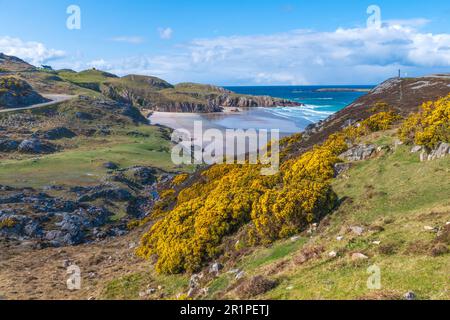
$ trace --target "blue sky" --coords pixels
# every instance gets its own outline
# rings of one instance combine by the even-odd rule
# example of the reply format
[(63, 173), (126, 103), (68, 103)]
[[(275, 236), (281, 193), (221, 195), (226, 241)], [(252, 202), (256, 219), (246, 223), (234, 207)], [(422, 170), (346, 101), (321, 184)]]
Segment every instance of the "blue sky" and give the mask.
[[(343, 1), (319, 0), (314, 1), (224, 0), (209, 1), (201, 0), (131, 0), (127, 1), (85, 0), (14, 0), (0, 0), (0, 52), (17, 55), (35, 64), (47, 63), (57, 68), (69, 67), (78, 70), (95, 67), (120, 74), (137, 73), (155, 75), (173, 82), (192, 81), (225, 85), (342, 84), (374, 84), (394, 75), (400, 67), (405, 74), (412, 76), (436, 72), (450, 72), (450, 2), (442, 0), (422, 1), (414, 0), (380, 1), (350, 0)], [(73, 4), (81, 8), (81, 30), (70, 30), (66, 28), (67, 7)], [(376, 30), (368, 30), (366, 9), (373, 3), (381, 9), (382, 27)]]

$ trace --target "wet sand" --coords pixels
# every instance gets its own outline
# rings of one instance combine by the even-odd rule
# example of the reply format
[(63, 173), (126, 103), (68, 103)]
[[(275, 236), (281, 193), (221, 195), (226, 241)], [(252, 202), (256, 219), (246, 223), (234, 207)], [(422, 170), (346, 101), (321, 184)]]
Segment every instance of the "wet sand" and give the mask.
[(222, 113), (197, 114), (187, 113), (178, 113), (154, 112), (149, 118), (151, 124), (160, 124), (175, 129), (183, 129), (187, 130), (193, 135), (195, 121), (201, 121), (203, 126), (203, 130), (212, 129), (218, 129), (224, 132), (227, 129), (257, 129), (255, 130), (265, 129), (269, 130), (277, 128), (280, 132), (280, 137), (285, 137), (304, 130), (309, 123), (307, 120), (303, 122), (298, 119), (289, 119), (275, 115), (269, 108), (249, 108), (247, 109), (240, 109), (240, 112), (235, 112), (228, 110)]

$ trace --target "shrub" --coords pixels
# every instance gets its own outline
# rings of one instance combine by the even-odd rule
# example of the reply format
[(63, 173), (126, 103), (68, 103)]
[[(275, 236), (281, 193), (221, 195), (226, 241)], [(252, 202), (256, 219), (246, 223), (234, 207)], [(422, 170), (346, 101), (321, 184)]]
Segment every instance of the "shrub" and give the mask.
[(163, 191), (160, 193), (160, 198), (163, 200), (171, 197), (175, 195), (176, 191), (172, 189), (168, 189)]
[(401, 119), (401, 117), (392, 111), (384, 111), (379, 113), (378, 113), (359, 123), (355, 126), (352, 126), (345, 129), (343, 131), (344, 136), (348, 139), (353, 140), (359, 137), (369, 134), (369, 133), (383, 130), (387, 130), (392, 124)]
[[(204, 171), (198, 182), (180, 191), (176, 199), (176, 204), (172, 211), (165, 212), (170, 206), (156, 208), (158, 216), (162, 217), (143, 237), (137, 252), (141, 257), (148, 258), (154, 255), (157, 259), (156, 268), (157, 272), (170, 274), (188, 271), (194, 272), (201, 268), (204, 263), (221, 253), (221, 245), (224, 237), (234, 234), (242, 228), (246, 228), (243, 233), (250, 244), (262, 243), (266, 244), (296, 234), (312, 222), (321, 218), (334, 208), (337, 198), (331, 187), (331, 181), (334, 176), (334, 165), (340, 161), (337, 156), (348, 149), (346, 141), (363, 135), (367, 132), (384, 129), (397, 120), (398, 116), (391, 112), (382, 112), (364, 121), (357, 127), (348, 128), (341, 132), (330, 136), (326, 142), (299, 156), (283, 163), (278, 174), (269, 177), (260, 175), (261, 165), (215, 165)], [(291, 139), (284, 140), (285, 147), (289, 147), (301, 138), (301, 134)], [(168, 190), (170, 200), (175, 194), (174, 190)], [(163, 193), (160, 198), (166, 198)]]
[(174, 186), (178, 186), (185, 182), (189, 177), (189, 174), (181, 174), (177, 176), (172, 180), (172, 185)]
[(12, 218), (8, 217), (0, 221), (0, 229), (7, 228), (13, 228), (17, 223), (17, 221)]
[(450, 142), (450, 94), (446, 97), (433, 102), (427, 102), (422, 105), (419, 112), (413, 114), (405, 120), (399, 131), (399, 135), (402, 141), (406, 143), (414, 143), (418, 145), (424, 146), (430, 149), (434, 149), (440, 142)]

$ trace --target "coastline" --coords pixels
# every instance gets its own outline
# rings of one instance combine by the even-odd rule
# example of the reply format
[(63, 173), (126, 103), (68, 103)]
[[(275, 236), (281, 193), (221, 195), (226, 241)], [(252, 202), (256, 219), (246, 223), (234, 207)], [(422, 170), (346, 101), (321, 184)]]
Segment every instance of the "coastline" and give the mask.
[(269, 130), (279, 130), (281, 138), (303, 131), (310, 122), (306, 120), (302, 122), (298, 123), (299, 119), (284, 117), (277, 115), (272, 108), (257, 107), (255, 108), (239, 108), (238, 112), (232, 110), (237, 108), (231, 108), (223, 112), (207, 113), (181, 113), (159, 112), (153, 112), (148, 118), (151, 124), (156, 124), (165, 126), (175, 130), (180, 129), (184, 129), (188, 131), (193, 135), (194, 131), (194, 121), (201, 121), (203, 126), (203, 130), (214, 129), (218, 129), (224, 133), (228, 129), (243, 130), (252, 129), (260, 130), (264, 129)]

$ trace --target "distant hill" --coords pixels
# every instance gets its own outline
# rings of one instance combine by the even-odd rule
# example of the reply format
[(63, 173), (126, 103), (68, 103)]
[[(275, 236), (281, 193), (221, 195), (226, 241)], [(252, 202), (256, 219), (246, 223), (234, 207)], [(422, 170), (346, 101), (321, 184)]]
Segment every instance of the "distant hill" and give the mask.
[(413, 112), (417, 112), (419, 108), (424, 102), (433, 101), (446, 96), (450, 93), (450, 74), (442, 74), (438, 75), (431, 75), (423, 77), (413, 78), (394, 78), (387, 80), (376, 87), (367, 94), (363, 96), (350, 105), (330, 117), (326, 120), (310, 126), (307, 130), (307, 135), (310, 135), (309, 139), (304, 141), (298, 146), (300, 150), (308, 148), (317, 143), (321, 143), (331, 134), (338, 131), (343, 127), (362, 119), (366, 119), (375, 112), (383, 111), (383, 108), (388, 107), (401, 115), (405, 116)]
[(35, 67), (20, 59), (16, 57), (12, 56), (8, 56), (2, 53), (0, 53), (0, 73), (5, 72), (14, 72), (29, 71), (37, 69)]
[(156, 77), (139, 75), (130, 75), (119, 77), (110, 73), (95, 69), (86, 70), (79, 72), (68, 69), (54, 71), (49, 69), (44, 70), (34, 67), (18, 58), (0, 54), (0, 76), (12, 74), (18, 78), (28, 83), (37, 91), (41, 93), (52, 93), (89, 96), (103, 99), (108, 98), (122, 103), (126, 103), (144, 109), (153, 111), (176, 112), (221, 112), (223, 107), (256, 107), (299, 106), (300, 104), (292, 101), (265, 96), (254, 96), (237, 94), (216, 86), (191, 83), (185, 83), (173, 85), (162, 79)]
[(43, 97), (35, 91), (33, 89), (28, 83), (22, 80), (18, 79), (14, 77), (2, 77), (0, 80), (0, 110), (4, 108), (17, 108), (49, 101), (49, 100)]

